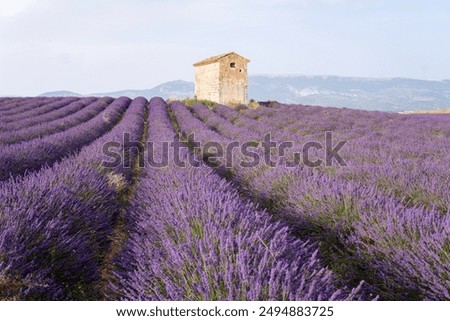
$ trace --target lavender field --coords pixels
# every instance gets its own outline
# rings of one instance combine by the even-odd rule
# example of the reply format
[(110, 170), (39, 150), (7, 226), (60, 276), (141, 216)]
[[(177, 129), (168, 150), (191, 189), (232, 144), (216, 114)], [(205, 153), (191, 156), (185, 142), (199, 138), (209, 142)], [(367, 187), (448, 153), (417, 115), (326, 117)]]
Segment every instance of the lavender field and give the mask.
[[(0, 98), (0, 300), (450, 300), (450, 115), (412, 115), (325, 107), (265, 103), (255, 109), (165, 100), (158, 98), (85, 98)], [(327, 160), (329, 149), (316, 147), (325, 142), (327, 133), (332, 134), (334, 142), (345, 142), (340, 150), (341, 161), (290, 164), (313, 142), (317, 143), (308, 155), (314, 160)], [(237, 142), (245, 144), (251, 154), (233, 154), (228, 164), (217, 162), (211, 142), (224, 149)], [(273, 150), (268, 154), (262, 143), (269, 132), (274, 144), (293, 143), (289, 148)], [(262, 161), (243, 166), (250, 156), (265, 159), (270, 156), (270, 164)], [(112, 166), (111, 157), (105, 154), (105, 146), (122, 160)], [(163, 142), (181, 147), (178, 153)]]

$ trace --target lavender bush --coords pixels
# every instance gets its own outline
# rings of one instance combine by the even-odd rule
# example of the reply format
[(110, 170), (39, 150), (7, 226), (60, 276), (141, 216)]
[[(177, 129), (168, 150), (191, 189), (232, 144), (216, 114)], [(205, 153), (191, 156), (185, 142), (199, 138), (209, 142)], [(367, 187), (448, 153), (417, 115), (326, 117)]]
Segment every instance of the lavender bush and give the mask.
[[(335, 287), (333, 274), (321, 265), (317, 257), (316, 245), (296, 240), (290, 236), (288, 228), (280, 223), (273, 223), (270, 216), (250, 203), (243, 201), (229, 183), (219, 177), (207, 166), (180, 168), (170, 163), (164, 168), (147, 167), (144, 175), (141, 179), (131, 206), (127, 213), (127, 220), (129, 228), (129, 238), (116, 264), (120, 267), (116, 272), (117, 282), (111, 284), (114, 294), (112, 298), (128, 300), (313, 300), (356, 299), (361, 297), (359, 288), (351, 291)], [(155, 143), (155, 156), (160, 159), (164, 152), (159, 146), (162, 141), (173, 141), (175, 135), (169, 119), (166, 106), (163, 100), (154, 97), (150, 102), (149, 125), (149, 140)], [(183, 126), (183, 106), (175, 104), (172, 110), (179, 124)], [(169, 154), (169, 160), (174, 156)]]
[(106, 252), (110, 244), (111, 235), (122, 207), (121, 202), (125, 179), (122, 175), (133, 169), (129, 168), (104, 169), (101, 165), (103, 158), (100, 146), (111, 141), (121, 141), (124, 130), (129, 132), (134, 137), (141, 137), (144, 128), (143, 117), (148, 102), (143, 98), (137, 98), (130, 103), (129, 99), (119, 98), (116, 106), (129, 106), (121, 121), (110, 131), (82, 149), (78, 154), (66, 158), (51, 167), (47, 167), (23, 177), (15, 178), (0, 183), (0, 213), (4, 214), (0, 218), (0, 298), (4, 299), (73, 300), (100, 299), (103, 291), (99, 286)]
[(7, 119), (9, 117), (37, 109), (38, 108), (47, 104), (55, 102), (61, 100), (61, 98), (55, 97), (51, 98), (41, 97), (36, 98), (23, 100), (25, 101), (14, 102), (10, 105), (4, 110), (0, 110), (0, 116)]
[[(314, 169), (302, 167), (291, 169), (282, 167), (268, 168), (261, 166), (250, 168), (241, 168), (236, 166), (232, 169), (234, 180), (240, 184), (243, 191), (259, 203), (264, 205), (292, 226), (303, 232), (307, 231), (320, 240), (328, 247), (335, 248), (336, 252), (343, 251), (343, 255), (334, 256), (327, 252), (325, 255), (336, 271), (346, 278), (364, 278), (379, 292), (387, 298), (416, 299), (441, 299), (448, 298), (449, 281), (448, 276), (444, 271), (448, 269), (448, 242), (445, 235), (449, 234), (448, 215), (448, 183), (448, 176), (440, 174), (436, 169), (447, 172), (449, 168), (436, 166), (441, 160), (449, 159), (438, 149), (434, 157), (435, 166), (427, 166), (428, 169), (435, 169), (429, 174), (435, 184), (422, 186), (422, 191), (435, 193), (443, 197), (422, 196), (407, 202), (390, 189), (376, 188), (353, 176), (351, 180), (344, 179), (344, 173), (354, 173), (357, 162), (352, 160), (350, 167), (333, 172), (326, 168)], [(258, 115), (259, 129), (254, 126), (256, 120), (243, 116), (239, 112), (217, 104), (213, 109), (223, 117), (221, 122), (214, 116), (206, 117), (212, 112), (206, 107), (194, 106), (193, 112), (215, 131), (213, 132), (204, 124), (203, 129), (196, 119), (190, 120), (187, 116), (183, 122), (193, 125), (185, 131), (195, 131), (200, 140), (208, 135), (208, 131), (214, 137), (225, 128), (224, 136), (234, 132), (233, 139), (248, 139), (253, 136), (247, 133), (250, 128), (259, 133), (270, 131), (277, 138), (296, 138), (282, 129), (276, 129), (276, 119), (268, 120), (267, 127)], [(380, 239), (387, 233), (380, 233), (388, 230), (397, 231), (395, 236), (384, 241), (385, 249), (379, 249)], [(406, 221), (422, 221), (434, 224), (405, 224)], [(445, 124), (439, 124), (438, 129), (445, 135)], [(332, 124), (321, 128), (325, 130), (333, 129)], [(359, 144), (357, 151), (365, 153), (364, 149)], [(268, 108), (264, 112), (272, 112), (272, 117), (278, 115)], [(292, 114), (279, 116), (283, 118), (292, 118)], [(411, 242), (410, 246), (405, 249), (404, 242)], [(437, 148), (449, 149), (439, 143)], [(215, 119), (214, 123), (207, 123), (211, 117)], [(409, 152), (414, 148), (401, 147)], [(298, 135), (297, 142), (305, 138)], [(407, 182), (398, 178), (397, 183)], [(361, 154), (357, 153), (353, 158), (359, 158)], [(403, 172), (397, 170), (396, 177)], [(375, 117), (385, 117), (376, 113)], [(423, 166), (419, 158), (418, 166)], [(446, 215), (442, 217), (436, 210)], [(325, 113), (330, 111), (322, 108)], [(404, 190), (411, 190), (405, 186)], [(400, 238), (400, 242), (393, 241)]]
[[(78, 98), (68, 97), (70, 98), (57, 99), (57, 100), (53, 99), (49, 104), (47, 100), (45, 104), (38, 107), (36, 106), (33, 108), (24, 112), (8, 116), (4, 116), (0, 119), (2, 123), (10, 123), (23, 120), (28, 119), (45, 114), (66, 106), (67, 104), (81, 100)], [(90, 97), (82, 100), (93, 102), (95, 98)]]
[[(63, 132), (47, 136), (43, 138), (37, 138), (24, 142), (3, 147), (0, 156), (0, 161), (3, 165), (0, 169), (0, 180), (5, 180), (12, 176), (22, 175), (27, 171), (34, 171), (39, 169), (46, 164), (50, 165), (56, 161), (69, 154), (78, 150), (85, 145), (90, 143), (97, 138), (112, 128), (117, 122), (129, 104), (130, 100), (123, 97), (115, 100), (108, 107), (105, 111), (88, 121)], [(110, 99), (105, 97), (106, 101), (99, 100), (99, 103), (107, 104)]]
[[(375, 298), (401, 300), (450, 300), (450, 220), (450, 115), (406, 115), (345, 109), (268, 103), (253, 110), (241, 106), (236, 109), (217, 104), (209, 108), (198, 103), (188, 108), (180, 102), (171, 102), (168, 107), (161, 98), (152, 98), (147, 118), (147, 100), (143, 98), (49, 98), (0, 98), (0, 176), (0, 299), (55, 300), (117, 299), (124, 300), (354, 300)], [(325, 132), (332, 131), (333, 139), (347, 141), (341, 152), (347, 166), (319, 166), (312, 168), (303, 163), (291, 168), (284, 166), (282, 155), (275, 150), (270, 153), (278, 166), (261, 163), (248, 167), (239, 165), (247, 156), (233, 154), (231, 167), (218, 166), (208, 158), (214, 152), (200, 148), (213, 141), (225, 147), (232, 141), (246, 142), (261, 159), (266, 156), (260, 144), (268, 132), (276, 143), (291, 141), (295, 145), (284, 152), (289, 161), (310, 141), (323, 142)], [(173, 150), (164, 150), (162, 142), (185, 144), (180, 158), (195, 160), (195, 165), (175, 166)], [(113, 166), (105, 166), (104, 146), (125, 158)], [(167, 155), (169, 163), (160, 168), (145, 162), (145, 168), (137, 168), (151, 157), (157, 161)], [(142, 154), (147, 129), (152, 149)], [(324, 158), (326, 149), (311, 151), (314, 157)]]
[(16, 120), (6, 124), (0, 124), (0, 132), (3, 132), (11, 130), (19, 130), (27, 127), (52, 121), (67, 116), (80, 110), (90, 103), (96, 100), (92, 96), (84, 99), (78, 99), (68, 98), (57, 101), (47, 105), (51, 110), (41, 114), (35, 115), (31, 115), (24, 119), (22, 117)]
[[(112, 103), (113, 98), (106, 100), (101, 100), (97, 101), (90, 99), (82, 100), (76, 105), (81, 105), (82, 109), (74, 114), (50, 122), (28, 127), (13, 131), (11, 130), (0, 134), (0, 144), (12, 144), (26, 141), (38, 137), (42, 138), (42, 137), (66, 130), (70, 128), (86, 122), (96, 116), (106, 108), (108, 103)], [(32, 119), (38, 118), (37, 116)]]

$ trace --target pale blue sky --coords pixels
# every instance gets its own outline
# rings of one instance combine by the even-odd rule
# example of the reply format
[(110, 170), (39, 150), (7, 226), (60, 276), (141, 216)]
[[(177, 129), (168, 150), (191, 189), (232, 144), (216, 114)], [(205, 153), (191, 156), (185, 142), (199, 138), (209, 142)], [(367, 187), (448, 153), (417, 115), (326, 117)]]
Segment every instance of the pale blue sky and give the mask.
[(178, 79), (193, 80), (193, 63), (209, 56), (233, 50), (251, 59), (249, 73), (332, 75), (380, 77), (408, 77), (424, 79), (450, 79), (450, 2), (443, 0), (242, 0), (89, 0), (0, 0), (0, 95), (35, 95), (47, 91), (65, 89), (85, 93), (111, 91), (131, 88), (136, 89), (150, 88), (163, 82)]

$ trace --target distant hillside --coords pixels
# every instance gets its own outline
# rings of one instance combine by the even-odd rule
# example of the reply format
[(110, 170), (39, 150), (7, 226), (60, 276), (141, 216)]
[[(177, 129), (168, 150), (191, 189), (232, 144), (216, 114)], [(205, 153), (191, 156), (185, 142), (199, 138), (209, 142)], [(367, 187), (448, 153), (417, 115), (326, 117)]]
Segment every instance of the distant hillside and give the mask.
[[(249, 75), (248, 98), (261, 101), (274, 100), (286, 103), (298, 103), (312, 105), (343, 107), (371, 110), (396, 111), (432, 110), (450, 108), (450, 80), (432, 81), (401, 78), (389, 78), (385, 79), (330, 76), (278, 75)], [(163, 83), (151, 89), (133, 90), (134, 89), (105, 93), (96, 93), (90, 95), (116, 97), (124, 95), (133, 98), (139, 96), (149, 97), (160, 96), (166, 99), (171, 98), (181, 99), (194, 96), (194, 83), (180, 80)], [(78, 94), (69, 92), (55, 92), (42, 95), (59, 95), (57, 93), (65, 93)]]
[(55, 97), (79, 97), (83, 96), (83, 95), (70, 91), (54, 91), (52, 92), (47, 92), (40, 95), (38, 96)]
[(249, 78), (249, 97), (258, 100), (275, 100), (288, 103), (299, 103), (313, 105), (358, 108), (358, 109), (396, 111), (440, 109), (446, 109), (450, 107), (450, 81), (431, 81), (400, 78), (383, 79), (328, 76), (286, 76), (254, 75)]
[(134, 90), (133, 89), (113, 92), (103, 93), (95, 93), (90, 95), (95, 96), (109, 96), (113, 97), (126, 96), (133, 98), (141, 96), (148, 98), (148, 99), (153, 97), (158, 96), (162, 97), (166, 99), (171, 98), (183, 99), (189, 97), (194, 97), (194, 83), (181, 80), (177, 80), (164, 83), (153, 88), (152, 89)]

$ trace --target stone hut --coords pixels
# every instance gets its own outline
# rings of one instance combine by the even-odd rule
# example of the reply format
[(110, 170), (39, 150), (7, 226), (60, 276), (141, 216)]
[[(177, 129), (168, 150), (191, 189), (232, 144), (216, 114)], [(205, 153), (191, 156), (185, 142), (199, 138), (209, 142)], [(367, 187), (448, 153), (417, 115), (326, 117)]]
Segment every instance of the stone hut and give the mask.
[(247, 103), (247, 97), (248, 80), (247, 75), (247, 65), (250, 60), (234, 52), (230, 52), (202, 60), (194, 64), (195, 70), (195, 95), (197, 99), (202, 100), (202, 99), (209, 100), (222, 104), (232, 104)]

